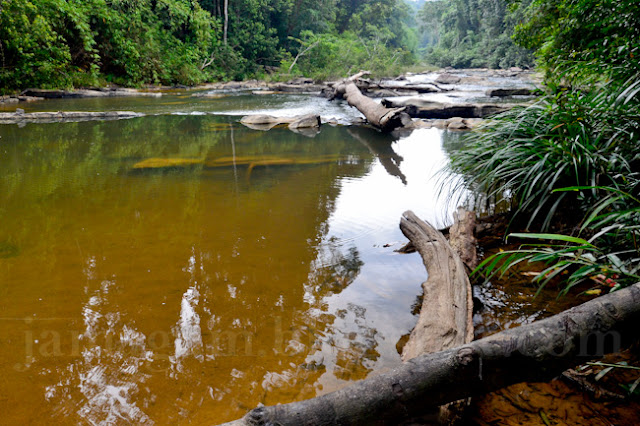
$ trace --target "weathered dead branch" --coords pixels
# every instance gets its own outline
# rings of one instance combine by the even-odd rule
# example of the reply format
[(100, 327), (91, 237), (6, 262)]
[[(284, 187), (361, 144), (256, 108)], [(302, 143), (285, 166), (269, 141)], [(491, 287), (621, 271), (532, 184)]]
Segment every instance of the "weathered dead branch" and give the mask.
[(334, 85), (334, 92), (332, 98), (344, 98), (350, 106), (354, 107), (362, 113), (370, 124), (379, 129), (386, 132), (390, 132), (397, 128), (402, 127), (411, 122), (410, 118), (404, 111), (405, 107), (395, 108), (388, 108), (364, 95), (356, 85), (356, 81), (370, 72), (362, 71)]

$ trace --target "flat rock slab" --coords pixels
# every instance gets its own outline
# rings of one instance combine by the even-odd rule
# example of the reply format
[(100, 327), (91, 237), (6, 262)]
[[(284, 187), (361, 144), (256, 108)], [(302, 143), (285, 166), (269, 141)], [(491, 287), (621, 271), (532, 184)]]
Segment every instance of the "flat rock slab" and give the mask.
[(415, 100), (411, 99), (399, 101), (387, 99), (382, 100), (382, 104), (388, 107), (406, 107), (405, 112), (413, 118), (438, 119), (445, 119), (457, 117), (466, 118), (482, 118), (502, 112), (506, 111), (512, 107), (511, 105), (501, 104), (458, 104), (431, 102), (426, 102), (422, 100)]
[(533, 91), (528, 88), (499, 88), (497, 89), (490, 89), (486, 91), (486, 95), (490, 97), (496, 97), (521, 96), (529, 96), (533, 95)]
[(100, 89), (102, 90), (85, 89), (69, 91), (64, 90), (25, 89), (20, 95), (49, 99), (62, 98), (81, 98), (104, 97), (131, 97), (135, 96), (148, 97), (161, 97), (163, 93), (153, 92), (143, 92), (133, 89)]
[(0, 113), (0, 124), (9, 124), (23, 122), (51, 122), (74, 121), (113, 119), (118, 119), (139, 117), (145, 114), (128, 111), (117, 111), (97, 112), (75, 111), (43, 112), (37, 112), (27, 113), (19, 111), (10, 113)]
[(310, 84), (301, 84), (279, 83), (268, 85), (268, 89), (272, 91), (288, 93), (305, 94), (319, 94), (326, 86), (322, 85)]
[(422, 93), (439, 93), (445, 91), (441, 88), (433, 84), (427, 83), (407, 83), (395, 81), (387, 81), (382, 81), (377, 85), (382, 89), (401, 91), (406, 91)]
[(319, 115), (310, 114), (292, 117), (278, 117), (262, 114), (244, 116), (240, 121), (240, 123), (248, 127), (258, 130), (268, 130), (280, 124), (288, 124), (290, 129), (317, 128), (321, 125), (321, 119)]

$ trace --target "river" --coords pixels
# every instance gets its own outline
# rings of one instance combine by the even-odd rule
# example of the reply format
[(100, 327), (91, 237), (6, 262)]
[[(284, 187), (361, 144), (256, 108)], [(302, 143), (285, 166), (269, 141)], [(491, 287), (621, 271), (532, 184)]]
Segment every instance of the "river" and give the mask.
[(176, 94), (155, 98), (66, 99), (28, 105), (28, 110), (133, 110), (147, 115), (129, 120), (0, 125), (0, 409), (5, 423), (90, 424), (216, 423), (237, 418), (256, 405), (289, 402), (319, 395), (400, 364), (396, 342), (414, 326), (417, 317), (411, 313), (427, 274), (419, 256), (394, 253), (405, 239), (397, 228), (402, 211), (409, 209), (440, 227), (450, 223), (453, 202), (445, 196), (455, 177), (445, 177), (444, 193), (439, 195), (439, 171), (448, 161), (447, 150), (457, 147), (458, 135), (435, 129), (422, 129), (405, 136), (384, 135), (367, 128), (324, 125), (314, 138), (279, 128), (266, 132), (247, 129), (237, 122), (241, 114), (318, 110), (326, 120), (347, 121), (359, 113), (345, 105), (301, 95), (255, 96), (236, 92), (213, 100)]

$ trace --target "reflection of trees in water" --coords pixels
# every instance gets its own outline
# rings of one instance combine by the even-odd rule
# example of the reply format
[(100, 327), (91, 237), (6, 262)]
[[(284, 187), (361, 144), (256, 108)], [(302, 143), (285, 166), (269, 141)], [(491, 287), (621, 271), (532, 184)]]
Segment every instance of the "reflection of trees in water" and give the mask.
[[(336, 152), (346, 154), (333, 164), (297, 170), (298, 174), (270, 171), (266, 178), (278, 177), (268, 191), (256, 191), (257, 180), (236, 192), (237, 198), (224, 196), (216, 176), (201, 176), (201, 169), (134, 176), (125, 173), (134, 162), (147, 156), (166, 155), (188, 156), (231, 155), (234, 147), (225, 145), (230, 132), (208, 133), (203, 118), (146, 117), (122, 122), (33, 125), (11, 131), (9, 156), (0, 173), (0, 201), (11, 215), (4, 222), (13, 234), (0, 239), (22, 247), (25, 241), (35, 241), (34, 257), (13, 256), (13, 248), (0, 251), (26, 264), (37, 257), (44, 286), (78, 268), (75, 257), (96, 253), (86, 273), (87, 287), (85, 295), (71, 285), (59, 284), (72, 300), (54, 299), (66, 310), (82, 318), (81, 338), (76, 359), (36, 359), (34, 366), (46, 379), (49, 404), (33, 408), (39, 412), (60, 406), (61, 418), (99, 423), (115, 417), (114, 423), (176, 422), (186, 418), (197, 423), (210, 423), (224, 415), (241, 415), (259, 402), (276, 403), (315, 396), (318, 379), (329, 370), (345, 379), (349, 370), (365, 375), (371, 359), (375, 359), (376, 331), (369, 329), (355, 304), (340, 317), (324, 308), (308, 310), (307, 293), (319, 301), (344, 290), (355, 280), (363, 263), (356, 248), (332, 247), (333, 251), (318, 256), (316, 245), (328, 234), (327, 222), (339, 192), (336, 176), (363, 176), (371, 159), (365, 148), (346, 137), (343, 128), (325, 128), (313, 143), (286, 130), (270, 137), (240, 129), (235, 135), (235, 153), (268, 152), (284, 147), (287, 155), (323, 155)], [(327, 361), (314, 363), (308, 355), (322, 349)], [(248, 142), (246, 136), (262, 137)]]
[(356, 280), (364, 263), (361, 259), (358, 249), (354, 246), (345, 249), (333, 238), (320, 247), (318, 257), (314, 263), (306, 288), (305, 299), (312, 307), (310, 319), (322, 325), (315, 333), (315, 343), (306, 361), (305, 365), (315, 369), (322, 368), (325, 376), (329, 375), (339, 380), (358, 380), (366, 377), (373, 367), (380, 354), (376, 351), (378, 334), (376, 329), (367, 324), (366, 309), (354, 303), (348, 303), (346, 308), (329, 313), (326, 298), (340, 293)]
[(445, 152), (449, 155), (463, 148), (465, 144), (464, 138), (467, 133), (460, 132), (442, 131), (442, 145)]
[(359, 380), (365, 378), (372, 370), (375, 362), (381, 354), (376, 350), (377, 344), (377, 330), (368, 326), (366, 318), (366, 309), (350, 302), (345, 309), (338, 310), (336, 314), (340, 321), (333, 325), (332, 330), (333, 334), (330, 341), (336, 352), (335, 366), (333, 373), (336, 378), (343, 380)]
[(364, 264), (360, 259), (360, 254), (355, 246), (351, 247), (344, 254), (334, 236), (327, 244), (323, 244), (319, 250), (318, 257), (314, 262), (312, 266), (313, 271), (309, 278), (308, 282), (307, 295), (313, 298), (312, 300), (318, 300), (331, 294), (339, 293), (352, 283), (358, 275), (361, 268)]

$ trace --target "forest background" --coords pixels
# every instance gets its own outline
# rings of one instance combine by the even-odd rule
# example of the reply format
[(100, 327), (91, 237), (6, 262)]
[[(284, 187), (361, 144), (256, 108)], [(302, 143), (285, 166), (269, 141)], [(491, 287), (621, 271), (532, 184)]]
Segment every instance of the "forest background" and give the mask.
[(378, 75), (393, 75), (416, 65), (504, 68), (513, 66), (532, 67), (534, 63), (531, 51), (516, 45), (511, 36), (533, 0), (476, 0), (203, 0), (0, 0), (0, 88), (5, 92), (29, 87), (58, 88), (101, 86), (111, 83), (133, 87), (147, 84), (190, 85), (213, 81), (258, 78), (284, 79), (301, 76), (323, 79), (345, 76), (360, 69), (367, 69)]

